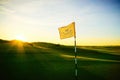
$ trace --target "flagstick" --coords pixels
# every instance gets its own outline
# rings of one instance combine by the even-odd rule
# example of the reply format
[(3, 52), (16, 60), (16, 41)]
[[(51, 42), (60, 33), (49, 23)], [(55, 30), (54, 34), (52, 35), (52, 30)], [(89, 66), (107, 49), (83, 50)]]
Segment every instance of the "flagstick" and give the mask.
[[(76, 43), (76, 35), (75, 26), (75, 22), (73, 22), (67, 26), (58, 28), (60, 36), (61, 39), (70, 38), (68, 37), (73, 37), (74, 35), (74, 39), (75, 53), (75, 80), (79, 80), (78, 79), (77, 73), (78, 75), (77, 70), (77, 56)], [(73, 32), (73, 30), (74, 30), (74, 31)]]
[(75, 53), (75, 80), (78, 80), (78, 76), (77, 65), (77, 54), (76, 41), (76, 36), (75, 25), (75, 21), (74, 23), (74, 41)]
[(75, 53), (75, 80), (78, 80), (77, 73), (77, 55), (76, 51), (77, 53), (76, 46), (76, 36), (74, 37), (74, 41)]

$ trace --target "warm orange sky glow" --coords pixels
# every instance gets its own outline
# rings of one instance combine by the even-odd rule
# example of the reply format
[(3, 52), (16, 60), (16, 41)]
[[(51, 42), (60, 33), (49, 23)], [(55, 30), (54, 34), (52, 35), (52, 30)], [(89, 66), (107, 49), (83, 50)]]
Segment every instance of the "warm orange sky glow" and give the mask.
[[(65, 26), (71, 23), (71, 22), (75, 22), (77, 41), (77, 45), (120, 45), (120, 3), (115, 0), (103, 0), (105, 1), (99, 0), (1, 0), (0, 3), (0, 39), (2, 39), (11, 40), (16, 39), (24, 41), (35, 42), (47, 42), (60, 44), (69, 45), (73, 45), (74, 43), (73, 38), (65, 39), (66, 40), (61, 40), (59, 35), (58, 28), (61, 27)], [(24, 34), (22, 36), (16, 35), (20, 33)]]

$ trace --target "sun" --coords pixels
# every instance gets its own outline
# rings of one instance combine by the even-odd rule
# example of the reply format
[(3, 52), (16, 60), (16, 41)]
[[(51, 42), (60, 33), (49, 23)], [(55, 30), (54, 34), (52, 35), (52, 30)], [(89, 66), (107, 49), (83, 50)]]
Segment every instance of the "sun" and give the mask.
[(16, 40), (25, 41), (27, 41), (26, 37), (23, 35), (17, 35), (16, 38)]

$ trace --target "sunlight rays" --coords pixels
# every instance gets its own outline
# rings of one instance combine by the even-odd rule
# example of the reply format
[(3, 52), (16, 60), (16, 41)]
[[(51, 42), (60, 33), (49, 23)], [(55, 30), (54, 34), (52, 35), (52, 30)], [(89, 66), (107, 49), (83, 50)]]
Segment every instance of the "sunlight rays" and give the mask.
[(12, 45), (15, 47), (13, 48), (17, 50), (17, 53), (25, 53), (24, 50), (24, 42), (23, 42), (16, 40), (12, 42)]

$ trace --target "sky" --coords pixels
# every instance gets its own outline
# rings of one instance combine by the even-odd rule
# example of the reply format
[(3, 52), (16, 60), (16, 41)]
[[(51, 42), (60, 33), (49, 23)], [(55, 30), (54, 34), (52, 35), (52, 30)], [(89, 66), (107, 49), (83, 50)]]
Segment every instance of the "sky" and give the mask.
[(17, 35), (24, 35), (29, 42), (39, 42), (37, 41), (43, 42), (47, 42), (59, 44), (68, 45), (74, 45), (74, 40), (73, 38), (63, 39), (61, 40), (59, 35), (58, 28), (70, 24), (71, 22), (75, 22), (77, 41), (77, 45), (120, 45), (120, 0), (0, 0), (0, 39), (13, 40), (14, 38), (15, 40)]

